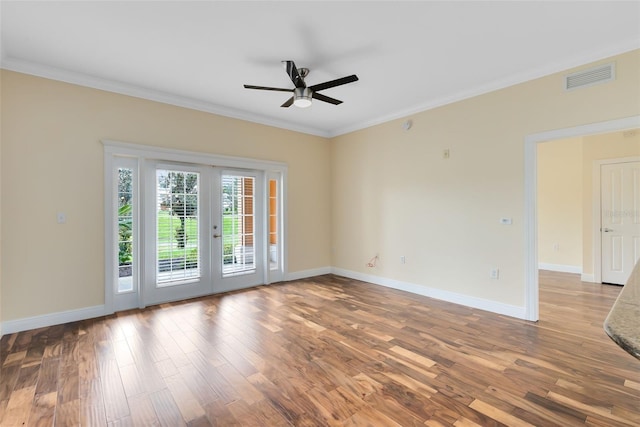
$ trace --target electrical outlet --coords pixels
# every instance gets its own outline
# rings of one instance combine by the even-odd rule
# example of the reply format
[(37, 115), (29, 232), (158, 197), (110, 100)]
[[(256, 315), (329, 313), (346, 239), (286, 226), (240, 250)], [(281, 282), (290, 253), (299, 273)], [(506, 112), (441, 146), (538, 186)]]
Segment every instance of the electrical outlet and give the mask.
[(553, 251), (558, 252), (559, 250), (559, 243), (554, 243), (553, 247)]
[(499, 269), (497, 268), (492, 268), (490, 272), (490, 278), (495, 280), (499, 279)]

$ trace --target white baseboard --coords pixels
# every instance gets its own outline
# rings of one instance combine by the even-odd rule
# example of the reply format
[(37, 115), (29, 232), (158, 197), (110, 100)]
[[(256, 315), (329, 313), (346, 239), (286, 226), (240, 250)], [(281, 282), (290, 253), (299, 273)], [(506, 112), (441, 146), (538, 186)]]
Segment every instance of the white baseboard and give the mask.
[(586, 282), (593, 283), (597, 283), (595, 279), (595, 275), (593, 274), (583, 274), (585, 273), (581, 274), (581, 281)]
[(581, 278), (581, 281), (586, 282), (592, 283), (596, 283), (595, 276), (592, 272), (591, 274), (583, 273), (581, 266), (561, 265), (545, 263), (539, 263), (538, 268), (541, 270), (545, 270), (557, 272), (571, 273), (576, 274), (580, 274)]
[(312, 269), (295, 272), (291, 272), (287, 273), (285, 277), (285, 281), (299, 280), (301, 279), (323, 275), (332, 273), (332, 267), (322, 267), (320, 268)]
[(88, 307), (79, 309), (60, 312), (25, 318), (14, 320), (4, 321), (2, 324), (2, 334), (8, 334), (66, 323), (98, 317), (105, 315), (105, 305), (98, 306)]
[(539, 269), (557, 272), (561, 272), (578, 274), (582, 274), (582, 266), (567, 265), (563, 265), (546, 263), (539, 263), (538, 266)]
[(420, 295), (429, 297), (440, 300), (483, 310), (516, 318), (526, 320), (526, 312), (525, 307), (514, 306), (484, 299), (469, 296), (407, 282), (400, 281), (337, 268), (333, 268), (332, 273), (338, 275), (375, 284)]

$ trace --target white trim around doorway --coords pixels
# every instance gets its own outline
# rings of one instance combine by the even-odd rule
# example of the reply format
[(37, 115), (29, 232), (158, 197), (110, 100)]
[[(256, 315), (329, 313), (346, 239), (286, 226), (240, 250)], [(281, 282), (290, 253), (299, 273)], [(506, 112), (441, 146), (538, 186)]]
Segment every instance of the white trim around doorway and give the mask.
[(524, 160), (525, 210), (524, 221), (525, 243), (525, 320), (535, 321), (539, 320), (539, 301), (537, 223), (537, 144), (554, 140), (628, 130), (640, 127), (640, 115), (620, 119), (549, 131), (527, 135), (524, 141)]

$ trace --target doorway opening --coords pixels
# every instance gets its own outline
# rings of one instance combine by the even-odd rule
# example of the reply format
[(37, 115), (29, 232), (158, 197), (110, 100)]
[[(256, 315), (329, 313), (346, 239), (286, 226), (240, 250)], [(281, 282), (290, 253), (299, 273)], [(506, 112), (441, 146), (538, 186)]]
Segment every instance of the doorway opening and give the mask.
[[(640, 115), (629, 118), (552, 131), (530, 135), (525, 138), (525, 242), (526, 246), (525, 255), (525, 283), (526, 289), (525, 316), (528, 320), (537, 321), (539, 317), (539, 310), (538, 306), (539, 298), (538, 278), (539, 260), (539, 236), (541, 242), (545, 240), (539, 235), (538, 225), (539, 223), (538, 212), (538, 144), (570, 138), (580, 138), (592, 135), (600, 135), (613, 132), (621, 132), (640, 128)], [(551, 250), (561, 247), (552, 243)], [(584, 270), (581, 264), (580, 269)]]

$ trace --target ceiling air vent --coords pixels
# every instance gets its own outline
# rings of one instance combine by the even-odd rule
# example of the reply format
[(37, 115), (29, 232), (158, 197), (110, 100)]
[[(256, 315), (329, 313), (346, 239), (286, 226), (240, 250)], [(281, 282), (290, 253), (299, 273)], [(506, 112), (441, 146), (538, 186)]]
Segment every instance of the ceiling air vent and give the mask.
[(572, 90), (610, 81), (615, 80), (615, 68), (613, 63), (603, 65), (567, 75), (564, 80), (565, 90)]

